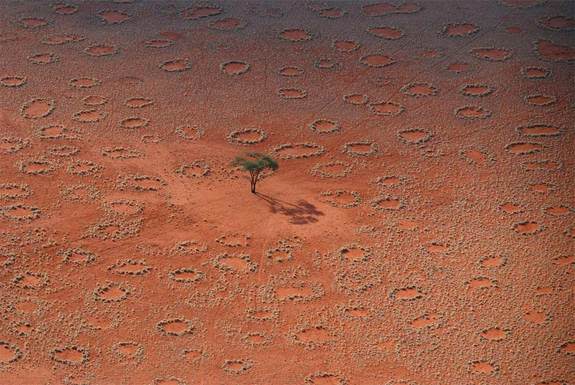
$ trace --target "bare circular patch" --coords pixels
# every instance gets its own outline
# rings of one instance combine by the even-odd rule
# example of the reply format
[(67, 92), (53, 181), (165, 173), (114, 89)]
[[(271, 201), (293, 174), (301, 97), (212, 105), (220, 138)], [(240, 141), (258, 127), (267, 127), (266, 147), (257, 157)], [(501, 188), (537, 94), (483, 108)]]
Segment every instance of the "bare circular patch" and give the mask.
[(461, 92), (464, 96), (475, 97), (482, 97), (487, 96), (491, 94), (495, 91), (495, 88), (489, 86), (484, 84), (466, 84), (461, 88)]
[(278, 90), (278, 95), (284, 99), (303, 99), (307, 97), (307, 93), (308, 92), (303, 89), (297, 88), (282, 88)]
[(369, 140), (361, 140), (359, 141), (349, 142), (344, 144), (343, 148), (343, 152), (353, 157), (361, 157), (372, 156), (378, 153), (379, 147), (377, 143), (373, 141)]
[(346, 103), (354, 105), (363, 105), (367, 104), (368, 100), (368, 96), (367, 95), (359, 94), (345, 94), (343, 98)]
[(288, 159), (302, 159), (321, 155), (325, 152), (325, 148), (318, 144), (306, 142), (307, 143), (294, 143), (296, 144), (288, 143), (279, 145), (275, 147), (271, 150), (271, 153), (281, 159), (287, 160)]
[(181, 137), (187, 140), (193, 141), (199, 139), (203, 136), (204, 132), (203, 128), (197, 126), (193, 126), (185, 125), (184, 126), (180, 126), (176, 128), (175, 132)]
[(278, 72), (281, 76), (290, 77), (295, 77), (300, 76), (304, 73), (304, 69), (296, 66), (287, 66), (280, 68)]
[(27, 78), (24, 76), (20, 76), (15, 75), (11, 76), (4, 76), (0, 78), (0, 85), (6, 87), (11, 87), (15, 88), (24, 86), (27, 82)]
[(88, 77), (83, 77), (81, 78), (74, 78), (70, 80), (69, 84), (71, 87), (83, 89), (86, 88), (91, 88), (97, 86), (101, 84), (101, 81), (97, 79)]
[(391, 56), (380, 54), (372, 54), (363, 56), (359, 59), (360, 63), (369, 67), (378, 68), (382, 68), (393, 64), (396, 62)]
[(83, 110), (73, 113), (72, 119), (78, 122), (83, 123), (96, 123), (104, 119), (108, 114), (104, 111), (99, 111), (95, 109), (86, 109), (88, 110)]
[(193, 333), (195, 328), (192, 321), (182, 318), (174, 318), (162, 320), (157, 323), (156, 328), (161, 334), (168, 336), (182, 336)]
[(19, 222), (27, 222), (31, 221), (40, 217), (41, 211), (38, 207), (28, 206), (21, 204), (17, 204), (8, 206), (0, 207), (0, 214), (7, 219)]
[(491, 111), (487, 110), (480, 106), (465, 106), (455, 109), (455, 117), (466, 120), (480, 120), (489, 118), (492, 114)]
[(341, 131), (341, 127), (338, 121), (327, 119), (318, 119), (309, 124), (309, 128), (314, 132), (320, 134), (329, 134), (339, 132)]
[(391, 102), (371, 102), (368, 106), (371, 113), (380, 116), (396, 116), (400, 114), (405, 111), (405, 107), (397, 103)]
[(293, 42), (298, 42), (309, 41), (314, 37), (309, 32), (303, 29), (293, 28), (289, 29), (285, 29), (279, 33), (279, 38), (286, 41)]
[(119, 122), (120, 127), (131, 130), (134, 129), (138, 129), (146, 127), (149, 123), (149, 119), (141, 117), (133, 116), (132, 117), (128, 117), (123, 119)]
[(481, 47), (479, 48), (475, 48), (470, 51), (473, 56), (479, 59), (495, 62), (504, 61), (508, 59), (512, 56), (512, 52), (508, 49), (504, 49), (489, 47)]
[(430, 140), (432, 136), (431, 133), (426, 130), (419, 128), (408, 129), (399, 131), (397, 135), (400, 141), (407, 144), (418, 144), (416, 145), (422, 144)]
[(160, 68), (165, 71), (168, 72), (180, 72), (188, 70), (191, 68), (191, 63), (186, 59), (172, 59), (174, 60), (169, 60), (164, 62), (160, 64)]
[(104, 44), (96, 44), (85, 48), (83, 52), (90, 56), (95, 57), (104, 57), (113, 55), (118, 54), (119, 50), (118, 48), (112, 45)]
[(38, 98), (34, 98), (24, 103), (20, 109), (20, 112), (23, 117), (29, 119), (38, 119), (46, 117), (52, 113), (55, 108), (55, 101), (52, 99)]
[(251, 66), (247, 63), (242, 61), (227, 61), (229, 62), (222, 63), (220, 66), (221, 71), (226, 74), (229, 75), (236, 76), (241, 75), (249, 71), (250, 67)]
[(371, 27), (366, 31), (372, 35), (376, 37), (388, 40), (395, 40), (399, 39), (404, 36), (404, 32), (400, 29), (395, 27), (383, 26), (378, 27)]
[(197, 5), (183, 10), (181, 14), (184, 19), (189, 20), (197, 20), (221, 14), (224, 11), (221, 7), (213, 5)]
[(352, 171), (353, 165), (349, 163), (342, 161), (335, 160), (330, 162), (320, 163), (316, 164), (311, 170), (311, 174), (317, 176), (324, 178), (341, 178), (346, 176)]
[(69, 346), (64, 346), (51, 350), (49, 354), (51, 359), (59, 363), (72, 366), (81, 365), (87, 363), (89, 359), (89, 354), (87, 349), (72, 345), (67, 345)]
[(258, 128), (246, 128), (242, 129), (238, 129), (231, 131), (227, 136), (227, 141), (233, 144), (250, 145), (257, 144), (263, 142), (267, 138), (267, 134), (262, 129)]

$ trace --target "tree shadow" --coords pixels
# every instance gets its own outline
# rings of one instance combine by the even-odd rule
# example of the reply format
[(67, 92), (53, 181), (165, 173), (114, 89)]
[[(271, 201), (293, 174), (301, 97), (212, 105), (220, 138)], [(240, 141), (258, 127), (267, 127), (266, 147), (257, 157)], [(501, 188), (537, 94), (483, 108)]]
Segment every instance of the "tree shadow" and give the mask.
[(289, 217), (289, 222), (293, 224), (303, 225), (317, 222), (319, 216), (323, 216), (325, 214), (320, 211), (312, 204), (304, 200), (298, 200), (295, 204), (277, 199), (261, 193), (255, 193), (255, 195), (267, 202), (272, 213), (278, 213)]

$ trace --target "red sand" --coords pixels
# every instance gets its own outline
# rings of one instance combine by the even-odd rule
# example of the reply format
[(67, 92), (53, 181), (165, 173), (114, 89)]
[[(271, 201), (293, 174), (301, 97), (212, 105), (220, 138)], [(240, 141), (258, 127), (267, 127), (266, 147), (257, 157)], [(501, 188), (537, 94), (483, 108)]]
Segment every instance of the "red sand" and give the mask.
[[(200, 2), (119, 0), (73, 2), (4, 1), (0, 11), (0, 385), (213, 385), (516, 385), (573, 384), (575, 341), (573, 316), (574, 216), (574, 3), (539, 0), (376, 2)], [(247, 175), (229, 165), (232, 158), (246, 151), (269, 152), (280, 161), (280, 169), (258, 183), (259, 195), (250, 194)]]

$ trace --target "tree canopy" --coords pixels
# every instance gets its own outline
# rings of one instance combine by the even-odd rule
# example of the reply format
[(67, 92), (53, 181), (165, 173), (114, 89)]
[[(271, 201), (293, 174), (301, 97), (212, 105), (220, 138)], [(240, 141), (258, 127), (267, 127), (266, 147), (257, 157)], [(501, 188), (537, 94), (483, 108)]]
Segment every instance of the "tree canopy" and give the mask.
[(241, 156), (237, 156), (232, 163), (232, 165), (240, 167), (250, 173), (251, 192), (256, 193), (256, 185), (260, 175), (264, 170), (269, 169), (274, 171), (279, 168), (278, 162), (269, 155), (260, 153), (251, 152)]

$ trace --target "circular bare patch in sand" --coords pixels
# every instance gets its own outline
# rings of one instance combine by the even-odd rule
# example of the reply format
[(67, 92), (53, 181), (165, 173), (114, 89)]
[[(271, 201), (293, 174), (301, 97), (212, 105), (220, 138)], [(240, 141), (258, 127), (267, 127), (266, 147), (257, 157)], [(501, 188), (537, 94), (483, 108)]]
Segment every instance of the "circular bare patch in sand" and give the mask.
[(537, 21), (537, 23), (540, 27), (554, 31), (571, 31), (575, 30), (575, 18), (567, 16), (558, 15), (556, 16), (550, 16), (539, 18)]
[(551, 70), (548, 68), (536, 66), (527, 66), (521, 68), (521, 73), (524, 78), (532, 80), (539, 80), (547, 78), (551, 75)]
[(124, 284), (120, 284), (112, 282), (110, 282), (96, 288), (93, 293), (93, 297), (96, 301), (100, 301), (105, 303), (109, 303), (120, 302), (128, 298), (132, 291), (129, 287)]
[(143, 153), (138, 150), (130, 148), (123, 147), (109, 147), (103, 148), (101, 152), (103, 156), (107, 157), (111, 159), (134, 159), (143, 157)]
[(69, 81), (69, 84), (71, 87), (83, 89), (86, 88), (91, 88), (97, 86), (101, 84), (101, 81), (95, 78), (87, 77), (82, 77), (80, 78), (74, 78)]
[(479, 59), (488, 61), (497, 62), (508, 60), (512, 56), (512, 52), (508, 49), (488, 47), (481, 47), (477, 48), (474, 48), (470, 51), (473, 56)]
[(4, 76), (0, 78), (0, 86), (15, 88), (24, 86), (27, 82), (27, 78), (25, 76), (11, 75), (7, 75), (9, 76)]
[(369, 96), (361, 94), (354, 93), (350, 94), (347, 94), (343, 96), (344, 101), (349, 104), (356, 105), (364, 105), (368, 103), (368, 97)]
[(238, 273), (246, 273), (255, 272), (258, 267), (257, 263), (252, 262), (250, 256), (246, 254), (232, 254), (224, 253), (217, 256), (212, 260), (212, 264), (217, 268), (225, 272)]
[(190, 69), (191, 68), (191, 64), (188, 59), (178, 58), (166, 61), (160, 64), (160, 68), (165, 71), (168, 72), (182, 72)]
[(18, 163), (18, 167), (20, 171), (26, 174), (31, 175), (44, 175), (52, 173), (56, 169), (56, 165), (54, 162), (44, 159), (31, 159), (29, 160), (25, 160)]
[(200, 178), (208, 176), (210, 174), (211, 170), (210, 166), (202, 160), (198, 160), (193, 162), (183, 164), (174, 171), (183, 176), (190, 178)]
[(49, 355), (51, 359), (59, 363), (72, 366), (81, 365), (87, 363), (89, 359), (89, 353), (87, 349), (77, 346), (73, 345), (69, 345), (56, 348), (50, 351)]
[(106, 9), (107, 10), (102, 10), (97, 13), (102, 23), (107, 25), (120, 24), (125, 22), (131, 18), (131, 16), (124, 12), (116, 10), (112, 10)]
[(96, 260), (96, 254), (92, 252), (82, 248), (72, 248), (64, 251), (60, 254), (63, 256), (63, 263), (71, 263), (77, 265), (88, 265), (92, 263)]
[(400, 90), (401, 92), (409, 96), (416, 97), (436, 96), (439, 90), (434, 86), (429, 83), (423, 82), (413, 82), (403, 86)]
[(532, 154), (540, 152), (544, 149), (544, 145), (539, 143), (527, 142), (516, 142), (505, 145), (505, 150), (514, 155), (525, 155)]
[(526, 103), (532, 106), (543, 107), (549, 106), (555, 104), (557, 101), (557, 97), (553, 96), (554, 95), (538, 94), (533, 94), (531, 95), (525, 95), (524, 99)]
[(45, 36), (41, 41), (42, 44), (50, 45), (54, 46), (57, 45), (61, 45), (78, 42), (85, 40), (84, 36), (72, 33), (62, 33), (60, 34), (54, 34)]
[(204, 129), (200, 127), (196, 126), (184, 125), (176, 128), (175, 133), (184, 139), (192, 141), (200, 139), (203, 135), (204, 133)]
[(88, 109), (84, 110), (78, 111), (73, 114), (72, 119), (78, 122), (83, 123), (97, 123), (103, 119), (107, 116), (107, 112), (103, 111), (99, 111), (95, 109)]
[(484, 97), (492, 94), (496, 89), (485, 84), (466, 84), (461, 88), (461, 92), (464, 96), (475, 97)]
[(220, 64), (220, 68), (223, 73), (228, 75), (235, 76), (241, 75), (249, 71), (250, 67), (248, 63), (241, 61), (230, 61)]
[(337, 160), (316, 164), (311, 170), (311, 174), (317, 176), (324, 178), (341, 178), (346, 176), (350, 173), (353, 168), (353, 165), (347, 162)]
[(51, 23), (47, 20), (43, 18), (39, 17), (23, 17), (18, 20), (18, 25), (21, 27), (29, 29), (33, 29), (37, 28), (44, 27), (50, 24)]
[(10, 183), (0, 183), (0, 199), (23, 199), (29, 197), (31, 194), (31, 190), (28, 184)]
[(70, 145), (60, 145), (58, 146), (53, 146), (48, 148), (47, 151), (48, 154), (53, 156), (62, 157), (70, 157), (75, 155), (79, 153), (80, 149), (78, 147)]
[(143, 97), (131, 97), (133, 98), (128, 98), (124, 103), (127, 107), (135, 109), (138, 109), (146, 107), (151, 105), (155, 102), (152, 99)]
[(118, 54), (119, 50), (116, 46), (111, 45), (107, 44), (96, 44), (88, 47), (83, 50), (83, 52), (90, 56), (95, 57), (104, 57), (113, 55)]
[(375, 209), (381, 211), (393, 211), (403, 209), (404, 205), (400, 198), (386, 195), (382, 195), (373, 199), (371, 202), (371, 206)]
[(432, 135), (429, 131), (419, 128), (412, 128), (410, 129), (402, 130), (398, 132), (398, 139), (402, 142), (406, 144), (414, 144), (419, 145), (425, 143), (431, 139)]
[(133, 130), (134, 129), (138, 129), (146, 127), (149, 123), (149, 119), (141, 117), (133, 116), (122, 119), (119, 123), (120, 127), (127, 129)]
[(5, 341), (0, 341), (0, 366), (1, 366), (13, 363), (19, 360), (23, 355), (19, 347), (15, 345)]
[(278, 72), (281, 76), (290, 77), (295, 77), (303, 75), (304, 71), (304, 69), (300, 67), (294, 66), (285, 66), (281, 68), (280, 68)]
[(395, 27), (385, 26), (379, 26), (377, 27), (371, 27), (367, 29), (368, 33), (376, 37), (388, 40), (395, 40), (399, 39), (404, 36), (404, 32), (400, 29)]
[(171, 280), (181, 283), (193, 283), (201, 281), (205, 278), (205, 273), (193, 268), (180, 268), (169, 272), (168, 275)]
[(271, 151), (272, 154), (280, 159), (301, 159), (308, 158), (321, 155), (325, 152), (325, 148), (318, 144), (306, 142), (307, 143), (294, 143), (296, 144), (288, 143), (279, 145), (273, 148)]
[(337, 121), (329, 119), (318, 119), (309, 124), (309, 128), (314, 132), (320, 134), (329, 134), (339, 132), (341, 131), (341, 125)]
[(226, 137), (228, 141), (233, 144), (250, 145), (257, 144), (263, 142), (267, 138), (267, 134), (262, 129), (258, 128), (245, 128), (243, 129), (237, 129), (230, 132)]
[(378, 68), (382, 68), (393, 64), (396, 62), (391, 56), (382, 54), (371, 54), (362, 56), (359, 60), (361, 64), (365, 65), (369, 67)]
[(290, 29), (285, 29), (279, 33), (278, 37), (283, 40), (291, 42), (300, 42), (312, 40), (313, 37), (312, 34), (304, 29), (296, 28), (288, 28)]
[(38, 119), (46, 117), (54, 111), (55, 107), (55, 102), (53, 99), (39, 98), (35, 98), (26, 102), (21, 106), (20, 111), (21, 115), (25, 118), (30, 119)]
[(353, 157), (362, 157), (373, 156), (377, 154), (379, 150), (379, 146), (376, 142), (369, 140), (360, 140), (358, 141), (348, 142), (343, 145), (342, 152)]
[(29, 146), (30, 140), (17, 137), (2, 137), (0, 140), (0, 154), (12, 154), (17, 152)]
[(455, 117), (466, 120), (481, 120), (486, 119), (491, 117), (492, 112), (480, 106), (475, 106), (469, 105), (460, 107), (455, 110)]
[(194, 332), (195, 328), (192, 321), (182, 318), (172, 318), (168, 319), (162, 320), (157, 323), (156, 328), (161, 334), (168, 336), (183, 336)]
[(17, 275), (12, 281), (15, 286), (25, 289), (39, 289), (44, 287), (48, 285), (48, 277), (46, 273), (42, 273), (30, 272), (29, 271), (22, 274)]
[(336, 51), (344, 53), (349, 53), (358, 50), (361, 46), (357, 41), (349, 40), (335, 40), (332, 44), (333, 47)]
[(393, 102), (373, 102), (368, 105), (369, 110), (372, 114), (380, 116), (396, 116), (400, 114), (405, 111), (405, 107), (397, 103)]
[(303, 99), (307, 97), (307, 91), (303, 89), (299, 88), (281, 88), (278, 90), (278, 94), (281, 98), (290, 100), (299, 99)]
[(60, 2), (61, 3), (56, 3), (51, 6), (54, 12), (59, 15), (71, 15), (76, 13), (79, 9), (77, 5)]
[(449, 37), (464, 37), (472, 35), (479, 31), (479, 27), (473, 23), (469, 23), (465, 22), (465, 23), (448, 24), (443, 27), (442, 32), (443, 35)]
[(73, 175), (82, 176), (87, 176), (96, 174), (100, 172), (103, 168), (102, 166), (97, 164), (94, 162), (87, 160), (77, 160), (68, 164), (67, 168), (67, 172)]
[(90, 95), (83, 98), (82, 101), (85, 105), (93, 107), (96, 106), (100, 106), (106, 104), (108, 100), (108, 98), (103, 96), (95, 95)]
[(145, 260), (141, 259), (128, 259), (124, 260), (120, 260), (108, 267), (108, 271), (120, 275), (137, 276), (141, 276), (147, 274), (152, 268), (147, 264)]
[(223, 364), (222, 367), (225, 372), (236, 375), (243, 374), (250, 370), (253, 365), (253, 361), (246, 359), (226, 359)]
[(221, 7), (213, 5), (197, 5), (183, 10), (181, 14), (184, 19), (189, 20), (198, 20), (200, 19), (218, 15), (222, 13), (223, 9)]
[(209, 28), (220, 31), (228, 31), (226, 32), (236, 31), (245, 28), (247, 24), (246, 22), (240, 19), (232, 17), (225, 18), (213, 21), (208, 25)]
[(166, 48), (175, 44), (175, 41), (170, 39), (165, 39), (160, 38), (156, 39), (151, 39), (144, 42), (145, 47), (150, 48)]

